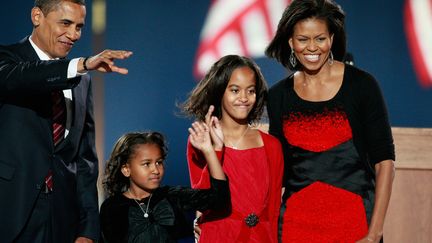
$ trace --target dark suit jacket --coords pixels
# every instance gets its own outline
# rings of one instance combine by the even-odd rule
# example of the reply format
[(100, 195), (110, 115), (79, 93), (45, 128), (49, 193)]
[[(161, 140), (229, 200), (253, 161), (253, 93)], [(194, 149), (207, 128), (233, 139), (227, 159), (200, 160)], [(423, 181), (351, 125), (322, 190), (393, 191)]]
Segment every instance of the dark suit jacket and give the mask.
[[(28, 219), (41, 187), (44, 186), (44, 179), (49, 169), (53, 169), (53, 232), (54, 242), (71, 242), (78, 236), (84, 236), (97, 240), (99, 233), (98, 208), (96, 183), (98, 172), (98, 165), (95, 150), (95, 134), (93, 114), (93, 103), (90, 77), (86, 75), (72, 79), (67, 79), (67, 71), (69, 60), (40, 61), (27, 38), (18, 43), (8, 46), (0, 46), (0, 207), (0, 238), (2, 242), (11, 242), (20, 232)], [(51, 91), (72, 88), (73, 99), (72, 124), (68, 136), (56, 148), (53, 144), (52, 133), (52, 117)]]

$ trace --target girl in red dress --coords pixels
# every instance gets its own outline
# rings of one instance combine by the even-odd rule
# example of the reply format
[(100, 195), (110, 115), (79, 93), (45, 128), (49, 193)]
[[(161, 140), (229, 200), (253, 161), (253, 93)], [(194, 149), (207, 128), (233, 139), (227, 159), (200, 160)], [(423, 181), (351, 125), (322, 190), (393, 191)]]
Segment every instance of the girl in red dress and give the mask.
[[(283, 155), (279, 141), (272, 136), (262, 132), (254, 127), (258, 122), (264, 109), (267, 90), (266, 83), (259, 68), (251, 59), (235, 55), (227, 55), (216, 62), (192, 92), (182, 108), (185, 113), (208, 124), (212, 137), (213, 145), (223, 166), (224, 171), (228, 177), (231, 196), (231, 208), (217, 211), (213, 210), (204, 211), (198, 220), (201, 231), (199, 238), (199, 243), (218, 242), (277, 242), (277, 229), (281, 195), (283, 164)], [(187, 154), (192, 188), (209, 188), (209, 176), (205, 161), (200, 152), (195, 149), (188, 143)]]

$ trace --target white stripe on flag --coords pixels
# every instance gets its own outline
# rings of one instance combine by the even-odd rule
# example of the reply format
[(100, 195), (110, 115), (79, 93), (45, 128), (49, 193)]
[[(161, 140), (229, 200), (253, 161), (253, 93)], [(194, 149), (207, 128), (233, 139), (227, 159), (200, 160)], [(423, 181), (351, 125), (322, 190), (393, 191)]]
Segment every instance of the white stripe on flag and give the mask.
[(248, 56), (255, 58), (264, 56), (265, 48), (273, 37), (280, 19), (285, 8), (291, 0), (214, 0), (211, 5), (200, 36), (200, 42), (196, 56), (194, 69), (194, 73), (197, 78), (201, 78), (208, 70), (212, 64), (224, 55), (233, 54)]
[(407, 0), (405, 7), (405, 29), (415, 70), (420, 82), (424, 86), (432, 86), (432, 56), (429, 54), (432, 53), (432, 0)]
[(426, 67), (429, 79), (432, 84), (432, 0), (410, 0), (409, 2), (412, 12), (414, 28), (416, 35), (416, 39), (421, 51), (420, 54)]

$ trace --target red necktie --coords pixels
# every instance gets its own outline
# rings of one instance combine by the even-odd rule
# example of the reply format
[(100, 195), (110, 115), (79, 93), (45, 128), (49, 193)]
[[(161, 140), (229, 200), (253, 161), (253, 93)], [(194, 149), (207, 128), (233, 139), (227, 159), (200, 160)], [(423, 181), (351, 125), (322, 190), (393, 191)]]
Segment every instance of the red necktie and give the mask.
[(53, 189), (53, 174), (52, 170), (49, 170), (47, 176), (45, 178), (45, 182), (46, 188), (48, 191), (52, 191)]
[[(63, 91), (52, 91), (52, 115), (53, 137), (53, 141), (55, 146), (59, 144), (63, 140), (65, 132), (66, 115), (66, 111), (65, 102)], [(52, 192), (53, 186), (53, 175), (52, 170), (50, 170), (45, 178), (45, 183), (48, 190)]]
[(52, 116), (53, 122), (53, 137), (54, 145), (56, 145), (63, 140), (65, 131), (66, 116), (66, 112), (65, 101), (63, 91), (59, 90), (61, 91), (56, 91), (52, 92), (52, 100), (53, 104), (52, 111), (53, 118)]

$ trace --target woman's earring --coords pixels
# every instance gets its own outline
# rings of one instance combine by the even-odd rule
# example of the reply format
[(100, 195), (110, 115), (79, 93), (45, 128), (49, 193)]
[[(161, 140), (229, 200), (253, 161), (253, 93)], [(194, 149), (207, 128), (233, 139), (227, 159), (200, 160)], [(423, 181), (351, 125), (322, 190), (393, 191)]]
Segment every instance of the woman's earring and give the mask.
[(297, 62), (296, 58), (294, 54), (294, 50), (292, 49), (291, 48), (291, 53), (289, 57), (289, 61), (293, 68), (294, 67), (295, 67), (297, 63)]
[(333, 54), (331, 50), (330, 52), (328, 60), (330, 66), (331, 65), (335, 62), (334, 61)]

